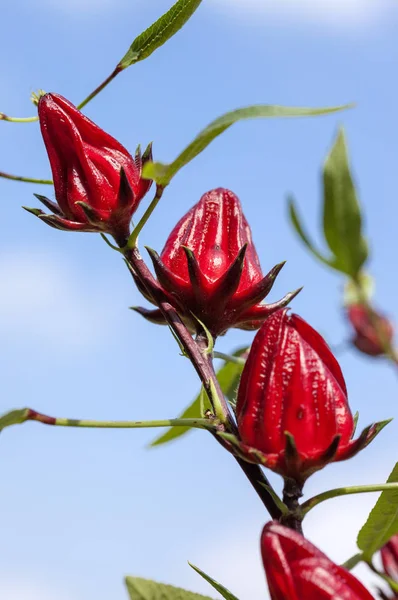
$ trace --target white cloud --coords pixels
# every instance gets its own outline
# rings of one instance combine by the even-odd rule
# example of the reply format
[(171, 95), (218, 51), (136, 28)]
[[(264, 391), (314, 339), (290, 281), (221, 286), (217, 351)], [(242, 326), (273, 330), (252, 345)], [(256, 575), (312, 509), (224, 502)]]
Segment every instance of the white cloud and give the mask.
[(388, 14), (393, 10), (397, 10), (392, 0), (217, 0), (221, 4), (242, 16), (262, 13), (268, 16), (275, 16), (282, 19), (313, 21), (336, 25), (340, 27), (350, 26), (350, 27), (373, 23), (379, 18)]
[(109, 309), (110, 300), (87, 283), (83, 281), (81, 276), (59, 260), (45, 253), (34, 256), (27, 250), (20, 254), (2, 255), (0, 261), (0, 280), (2, 284), (2, 291), (0, 295), (0, 334), (3, 341), (7, 338), (18, 343), (18, 337), (23, 344), (31, 339), (53, 344), (59, 349), (75, 347), (85, 348), (95, 345), (112, 322), (113, 314)]

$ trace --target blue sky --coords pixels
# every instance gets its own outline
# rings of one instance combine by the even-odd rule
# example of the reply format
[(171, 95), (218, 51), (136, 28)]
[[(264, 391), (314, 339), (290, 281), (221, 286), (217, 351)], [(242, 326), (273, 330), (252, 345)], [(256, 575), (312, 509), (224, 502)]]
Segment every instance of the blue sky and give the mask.
[[(87, 109), (87, 114), (130, 149), (153, 140), (156, 159), (171, 160), (204, 125), (227, 110), (254, 103), (318, 106), (357, 102), (356, 110), (317, 119), (256, 121), (235, 125), (175, 178), (140, 241), (160, 250), (175, 221), (209, 189), (219, 186), (230, 187), (242, 200), (265, 271), (281, 260), (288, 260), (271, 298), (305, 285), (293, 308), (336, 345), (348, 336), (341, 309), (342, 280), (315, 263), (293, 235), (286, 219), (286, 193), (294, 192), (307, 224), (319, 244), (320, 167), (339, 124), (345, 124), (372, 252), (369, 269), (376, 280), (378, 305), (397, 320), (396, 237), (397, 83), (398, 51), (396, 41), (398, 10), (395, 0), (278, 0), (205, 0), (188, 26), (151, 58), (124, 72)], [(165, 448), (146, 450), (154, 432), (65, 430), (30, 424), (5, 431), (1, 438), (2, 472), (0, 564), (0, 595), (8, 600), (121, 600), (127, 596), (121, 579), (126, 573), (153, 578), (214, 596), (212, 590), (186, 565), (188, 559), (226, 584), (242, 600), (267, 598), (257, 541), (267, 515), (231, 458), (201, 431)], [(0, 301), (1, 411), (26, 405), (56, 416), (107, 419), (146, 419), (175, 417), (198, 390), (197, 379), (166, 329), (154, 327), (126, 308), (141, 301), (119, 256), (96, 236), (56, 232), (19, 208), (36, 204), (33, 193), (53, 194), (49, 187), (0, 181), (3, 225), (0, 241), (0, 274), (3, 285)], [(17, 116), (33, 115), (29, 94), (39, 88), (60, 93), (78, 103), (111, 71), (134, 37), (170, 6), (169, 0), (69, 0), (15, 0), (7, 5), (0, 43), (0, 111)], [(362, 426), (397, 414), (397, 376), (391, 366), (348, 351), (338, 353), (347, 381), (353, 410), (360, 410)], [(355, 551), (354, 537), (376, 499), (375, 495), (333, 501), (313, 511), (305, 525), (309, 536), (336, 560), (343, 560)], [(309, 480), (308, 495), (341, 485), (384, 481), (397, 458), (397, 424), (391, 424), (368, 450), (349, 462), (330, 467)], [(51, 175), (37, 125), (0, 123), (0, 170), (39, 177)], [(234, 331), (219, 341), (219, 349), (229, 350), (252, 339), (252, 334)]]

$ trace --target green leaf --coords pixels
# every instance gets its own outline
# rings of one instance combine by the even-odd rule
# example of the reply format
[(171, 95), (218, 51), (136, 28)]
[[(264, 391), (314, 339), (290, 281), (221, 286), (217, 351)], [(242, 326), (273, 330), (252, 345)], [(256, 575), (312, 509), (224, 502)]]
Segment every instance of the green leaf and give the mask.
[(328, 266), (332, 266), (332, 260), (325, 257), (317, 250), (312, 242), (309, 237), (300, 221), (297, 210), (295, 206), (295, 201), (291, 195), (288, 199), (288, 208), (290, 220), (293, 227), (299, 236), (301, 240), (314, 256), (322, 262), (328, 265)]
[(340, 129), (334, 144), (325, 162), (323, 173), (324, 191), (324, 204), (323, 225), (325, 238), (331, 251), (337, 260), (339, 270), (355, 278), (368, 257), (368, 250), (367, 243), (362, 233), (362, 220), (359, 202), (350, 169), (344, 131)]
[(126, 577), (125, 581), (130, 598), (130, 600), (211, 600), (208, 596), (204, 596), (169, 585), (159, 583), (146, 579), (134, 577)]
[(190, 563), (188, 563), (191, 567), (209, 583), (216, 591), (220, 593), (223, 598), (227, 600), (238, 600), (238, 598), (230, 592), (222, 585), (210, 577), (197, 567)]
[[(376, 504), (372, 510), (365, 524), (360, 531), (358, 535), (357, 542), (358, 548), (363, 551), (364, 560), (371, 560), (374, 553), (387, 543), (392, 536), (398, 533), (398, 491), (384, 491), (380, 496)], [(387, 481), (389, 483), (394, 482), (398, 482), (398, 464), (397, 462)]]
[(120, 61), (118, 65), (119, 69), (124, 69), (135, 63), (145, 59), (177, 33), (186, 23), (200, 5), (202, 0), (178, 0), (168, 11), (134, 40), (126, 54)]
[[(241, 373), (244, 365), (228, 362), (221, 367), (217, 372), (217, 377), (223, 392), (230, 402), (233, 404)], [(201, 409), (211, 408), (207, 395), (205, 393), (201, 403), (201, 391), (193, 402), (186, 408), (179, 418), (200, 418), (203, 416)], [(160, 445), (176, 439), (191, 430), (191, 428), (179, 427), (171, 427), (163, 434), (154, 440), (150, 445), (151, 447)], [(247, 351), (247, 347), (236, 350), (233, 356), (240, 356)]]
[(29, 412), (29, 408), (20, 409), (11, 411), (5, 414), (0, 417), (0, 432), (5, 428), (13, 425), (20, 424), (24, 423), (27, 419)]
[(144, 177), (155, 180), (157, 184), (164, 187), (168, 185), (174, 175), (207, 147), (215, 138), (221, 134), (236, 122), (244, 119), (257, 118), (294, 117), (314, 116), (327, 114), (336, 112), (350, 107), (350, 105), (326, 108), (308, 108), (288, 107), (276, 105), (253, 105), (226, 113), (209, 124), (177, 157), (172, 163), (168, 164), (157, 162), (148, 163), (144, 166), (143, 173)]

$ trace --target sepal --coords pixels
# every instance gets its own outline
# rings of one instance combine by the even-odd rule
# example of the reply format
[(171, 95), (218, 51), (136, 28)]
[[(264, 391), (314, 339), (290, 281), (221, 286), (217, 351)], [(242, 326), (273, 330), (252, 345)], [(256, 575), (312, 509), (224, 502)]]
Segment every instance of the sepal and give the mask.
[(246, 292), (241, 295), (237, 295), (234, 300), (235, 304), (239, 305), (240, 310), (244, 311), (254, 305), (262, 301), (270, 292), (276, 280), (276, 278), (286, 263), (286, 261), (283, 261), (271, 269), (265, 277)]
[(157, 278), (160, 284), (167, 292), (171, 294), (178, 295), (179, 290), (182, 286), (183, 283), (180, 278), (173, 273), (163, 262), (156, 251), (146, 246), (146, 249), (152, 261)]
[(188, 272), (192, 289), (197, 300), (202, 301), (206, 301), (208, 296), (206, 292), (207, 284), (206, 279), (201, 270), (198, 262), (193, 251), (186, 246), (182, 246), (184, 252), (187, 260)]
[(236, 326), (242, 329), (249, 330), (254, 330), (259, 328), (267, 318), (280, 309), (286, 308), (295, 297), (302, 291), (303, 287), (301, 287), (291, 292), (288, 293), (278, 301), (268, 304), (257, 304), (245, 312), (240, 316)]
[(167, 323), (163, 316), (162, 312), (158, 309), (150, 310), (143, 307), (135, 306), (129, 307), (142, 316), (147, 320), (152, 323), (162, 325), (168, 324)]
[(354, 456), (369, 445), (376, 437), (393, 419), (392, 418), (379, 422), (377, 422), (366, 427), (361, 433), (359, 437), (355, 440), (350, 442), (347, 448), (343, 451), (339, 457), (335, 459), (336, 461), (340, 460), (344, 460), (350, 458)]
[(118, 205), (121, 210), (129, 209), (134, 200), (134, 193), (127, 176), (125, 169), (121, 166), (120, 173), (120, 181), (118, 195)]
[(95, 209), (87, 203), (78, 200), (75, 204), (80, 207), (83, 211), (86, 217), (89, 224), (93, 226), (96, 230), (100, 229), (99, 224), (100, 226), (101, 220), (101, 214)]
[(213, 298), (213, 302), (219, 303), (220, 302), (226, 304), (230, 298), (234, 295), (237, 290), (241, 280), (245, 259), (248, 244), (245, 243), (234, 260), (223, 275), (217, 280)]
[(153, 161), (152, 148), (152, 141), (147, 147), (142, 155), (140, 146), (138, 146), (135, 157), (135, 163), (139, 172), (140, 180), (136, 192), (138, 198), (143, 198), (147, 193), (152, 186), (153, 180), (151, 179), (147, 179), (142, 177), (144, 165)]
[(45, 206), (56, 215), (63, 217), (62, 212), (57, 204), (46, 197), (42, 195), (34, 193), (33, 195)]
[(97, 232), (98, 228), (94, 228), (88, 224), (74, 221), (64, 218), (59, 217), (55, 215), (42, 214), (38, 217), (48, 225), (57, 229), (65, 231), (76, 231), (93, 232)]

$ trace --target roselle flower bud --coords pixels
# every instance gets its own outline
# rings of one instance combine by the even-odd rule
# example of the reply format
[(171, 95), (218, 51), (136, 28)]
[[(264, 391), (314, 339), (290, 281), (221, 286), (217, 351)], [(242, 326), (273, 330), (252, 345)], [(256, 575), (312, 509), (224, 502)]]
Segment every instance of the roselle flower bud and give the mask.
[(398, 583), (398, 534), (390, 539), (381, 550), (381, 558), (383, 566), (384, 572), (393, 580)]
[(367, 589), (350, 572), (334, 563), (323, 553), (300, 534), (276, 522), (269, 522), (263, 529), (261, 540), (261, 547), (262, 557), (272, 600), (374, 600)]
[(152, 181), (141, 179), (142, 165), (152, 157), (150, 146), (142, 157), (138, 148), (135, 158), (117, 141), (80, 112), (74, 105), (58, 94), (48, 93), (41, 97), (38, 104), (38, 111), (41, 130), (53, 174), (56, 204), (42, 196), (37, 196), (40, 201), (55, 214), (49, 215), (35, 209), (28, 209), (48, 224), (59, 229), (79, 231), (99, 231), (111, 233), (120, 238), (128, 236), (130, 220), (139, 203), (150, 187)]
[(393, 328), (388, 319), (375, 311), (367, 308), (360, 304), (351, 304), (347, 310), (347, 316), (355, 332), (352, 342), (357, 349), (363, 353), (373, 356), (383, 355), (387, 347), (391, 345), (393, 334)]
[[(152, 250), (149, 250), (158, 280), (166, 299), (175, 307), (192, 331), (200, 329), (199, 320), (208, 328), (214, 337), (223, 333), (230, 327), (245, 329), (258, 328), (264, 320), (277, 309), (287, 305), (297, 292), (288, 294), (279, 301), (268, 305), (260, 303), (268, 295), (283, 264), (276, 265), (264, 278), (256, 251), (252, 241), (251, 230), (243, 213), (239, 199), (229, 190), (218, 188), (203, 195), (201, 199), (177, 224), (171, 233), (160, 256)], [(136, 308), (143, 316), (156, 323), (164, 323), (161, 312)], [(152, 299), (143, 291), (148, 300)]]
[(354, 420), (348, 404), (346, 385), (339, 365), (325, 341), (310, 325), (297, 315), (288, 313), (288, 308), (276, 312), (265, 321), (255, 338), (243, 371), (237, 396), (237, 423), (241, 442), (235, 448), (247, 460), (260, 463), (284, 476), (302, 484), (308, 476), (332, 461), (340, 461), (352, 457), (372, 440), (386, 423), (376, 424), (365, 429), (358, 439), (352, 440), (355, 431)]

